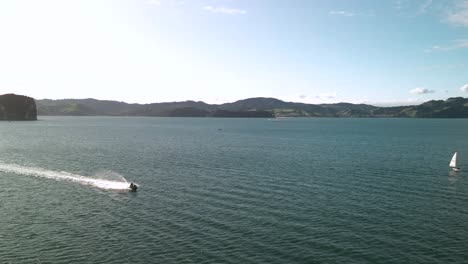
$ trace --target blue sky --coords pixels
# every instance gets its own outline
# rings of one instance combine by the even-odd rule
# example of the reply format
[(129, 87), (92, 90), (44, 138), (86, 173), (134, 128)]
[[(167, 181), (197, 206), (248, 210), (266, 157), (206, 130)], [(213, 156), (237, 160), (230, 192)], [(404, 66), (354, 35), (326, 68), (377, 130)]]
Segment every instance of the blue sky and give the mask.
[(468, 0), (361, 0), (177, 0), (19, 0), (0, 2), (0, 93), (14, 93), (30, 95), (36, 98), (94, 98), (143, 103), (171, 101), (199, 100), (211, 103), (223, 103), (251, 97), (273, 97), (288, 101), (315, 103), (347, 102), (386, 105), (412, 104), (434, 99), (444, 99), (455, 96), (466, 96), (468, 91)]

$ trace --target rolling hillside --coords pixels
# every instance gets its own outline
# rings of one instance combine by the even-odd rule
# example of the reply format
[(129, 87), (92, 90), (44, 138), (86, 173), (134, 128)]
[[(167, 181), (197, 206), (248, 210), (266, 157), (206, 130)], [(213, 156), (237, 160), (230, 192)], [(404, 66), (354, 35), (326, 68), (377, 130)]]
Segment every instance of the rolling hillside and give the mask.
[(334, 104), (308, 104), (282, 101), (274, 98), (251, 98), (234, 102), (217, 105), (193, 101), (141, 104), (129, 104), (124, 102), (89, 99), (37, 100), (38, 115), (99, 116), (145, 116), (168, 117), (402, 117), (433, 118), (468, 118), (468, 99), (459, 97), (444, 100), (430, 101), (419, 105), (394, 107), (379, 107), (363, 104), (340, 103)]

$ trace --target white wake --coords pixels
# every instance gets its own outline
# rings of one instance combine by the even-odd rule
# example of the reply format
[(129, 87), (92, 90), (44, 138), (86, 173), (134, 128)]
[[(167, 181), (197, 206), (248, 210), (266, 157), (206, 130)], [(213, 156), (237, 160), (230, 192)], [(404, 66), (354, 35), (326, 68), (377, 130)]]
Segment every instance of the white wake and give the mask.
[(125, 179), (122, 176), (122, 181), (118, 181), (103, 179), (96, 179), (83, 176), (62, 171), (61, 172), (48, 170), (40, 168), (23, 166), (19, 165), (13, 164), (0, 163), (0, 171), (10, 173), (39, 177), (62, 181), (70, 181), (77, 182), (81, 184), (90, 185), (100, 188), (104, 189), (119, 190), (123, 190), (128, 189), (129, 186)]

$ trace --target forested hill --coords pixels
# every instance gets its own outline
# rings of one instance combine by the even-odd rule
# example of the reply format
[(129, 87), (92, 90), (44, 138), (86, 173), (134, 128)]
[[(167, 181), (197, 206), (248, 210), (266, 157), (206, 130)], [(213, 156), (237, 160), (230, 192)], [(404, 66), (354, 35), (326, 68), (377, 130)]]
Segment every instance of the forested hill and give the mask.
[(39, 115), (98, 116), (148, 116), (171, 117), (409, 117), (432, 118), (468, 118), (468, 98), (457, 97), (445, 100), (429, 101), (420, 105), (391, 107), (379, 107), (363, 104), (340, 103), (334, 104), (308, 104), (282, 101), (274, 98), (251, 98), (230, 103), (216, 105), (193, 101), (144, 104), (129, 104), (124, 102), (90, 99), (36, 100)]

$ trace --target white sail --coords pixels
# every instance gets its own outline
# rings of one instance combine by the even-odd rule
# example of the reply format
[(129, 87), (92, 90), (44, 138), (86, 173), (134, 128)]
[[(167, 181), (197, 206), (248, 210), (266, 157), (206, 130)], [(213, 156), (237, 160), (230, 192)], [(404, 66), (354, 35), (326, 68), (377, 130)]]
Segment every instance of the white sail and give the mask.
[(453, 168), (457, 167), (456, 166), (457, 160), (457, 152), (455, 152), (450, 162), (449, 166)]

